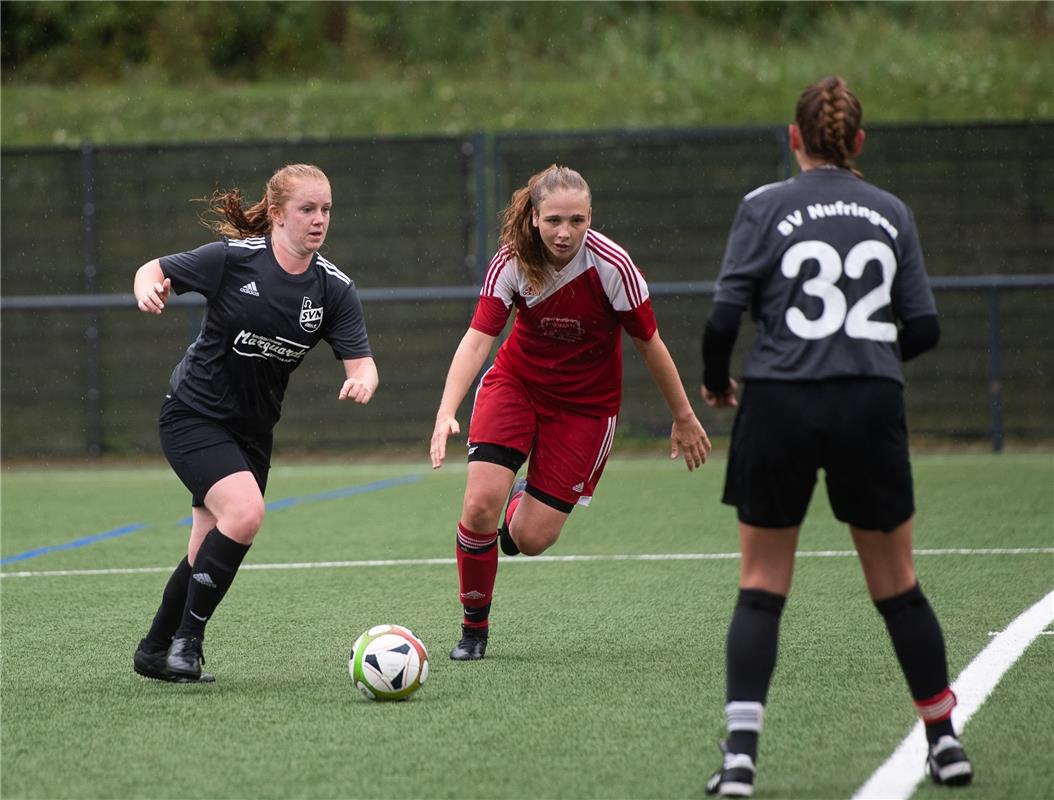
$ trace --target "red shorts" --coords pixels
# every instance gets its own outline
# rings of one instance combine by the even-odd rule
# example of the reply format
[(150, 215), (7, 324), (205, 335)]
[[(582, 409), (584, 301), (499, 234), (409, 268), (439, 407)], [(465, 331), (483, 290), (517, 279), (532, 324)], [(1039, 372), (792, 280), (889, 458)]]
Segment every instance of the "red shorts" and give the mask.
[(618, 416), (600, 417), (580, 414), (542, 402), (529, 395), (524, 385), (508, 374), (492, 368), (486, 372), (477, 389), (468, 435), (469, 444), (484, 442), (510, 448), (530, 456), (527, 479), (530, 486), (570, 504), (588, 505), (610, 454)]

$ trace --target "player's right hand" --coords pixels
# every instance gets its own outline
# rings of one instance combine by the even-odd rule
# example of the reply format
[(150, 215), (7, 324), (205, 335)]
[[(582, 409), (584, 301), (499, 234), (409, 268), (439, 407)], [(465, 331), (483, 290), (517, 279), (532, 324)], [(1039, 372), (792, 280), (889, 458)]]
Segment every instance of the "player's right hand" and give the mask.
[(430, 455), (432, 468), (437, 469), (441, 467), (446, 455), (446, 443), (449, 436), (460, 434), (460, 426), (454, 417), (449, 415), (437, 415), (436, 422), (430, 445)]
[(161, 314), (165, 307), (165, 303), (169, 297), (171, 292), (171, 279), (165, 278), (163, 282), (155, 282), (141, 297), (137, 298), (139, 309), (146, 313)]

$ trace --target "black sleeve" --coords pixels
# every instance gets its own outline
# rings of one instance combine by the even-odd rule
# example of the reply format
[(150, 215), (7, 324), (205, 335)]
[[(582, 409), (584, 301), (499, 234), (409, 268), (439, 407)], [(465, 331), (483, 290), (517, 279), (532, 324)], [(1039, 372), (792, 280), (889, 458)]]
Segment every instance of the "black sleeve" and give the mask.
[(341, 296), (336, 312), (328, 318), (322, 336), (331, 346), (335, 357), (340, 360), (362, 358), (372, 356), (362, 307), (354, 282), (351, 281)]
[(938, 318), (936, 315), (925, 315), (904, 321), (898, 335), (898, 342), (902, 361), (907, 362), (921, 354), (935, 347), (939, 341), (940, 333)]
[(738, 334), (742, 309), (733, 303), (715, 302), (706, 321), (702, 340), (703, 384), (706, 389), (717, 394), (725, 392), (729, 387), (731, 357)]
[(159, 262), (164, 276), (172, 280), (172, 290), (178, 295), (191, 291), (196, 291), (209, 298), (216, 294), (221, 284), (224, 270), (226, 266), (227, 248), (226, 240), (209, 243), (190, 251), (160, 257)]

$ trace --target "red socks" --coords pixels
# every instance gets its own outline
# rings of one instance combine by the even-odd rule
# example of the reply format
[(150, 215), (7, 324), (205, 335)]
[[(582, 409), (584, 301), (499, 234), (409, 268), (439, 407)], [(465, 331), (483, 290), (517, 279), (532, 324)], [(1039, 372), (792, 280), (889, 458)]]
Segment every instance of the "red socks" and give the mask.
[(459, 523), (457, 534), (457, 546), (456, 551), (460, 591), (460, 600), (465, 609), (464, 626), (471, 628), (487, 628), (489, 613), (498, 564), (497, 539), (497, 532), (482, 534), (471, 531)]

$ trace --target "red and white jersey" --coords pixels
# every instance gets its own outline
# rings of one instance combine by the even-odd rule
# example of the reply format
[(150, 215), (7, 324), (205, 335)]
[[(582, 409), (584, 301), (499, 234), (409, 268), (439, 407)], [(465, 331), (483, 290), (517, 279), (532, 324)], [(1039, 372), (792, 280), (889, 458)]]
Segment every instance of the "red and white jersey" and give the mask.
[(581, 248), (570, 263), (554, 274), (539, 295), (533, 292), (516, 258), (505, 246), (491, 260), (470, 327), (495, 337), (502, 332), (514, 305), (517, 311), (512, 331), (497, 353), (493, 369), (505, 370), (542, 401), (582, 413), (603, 416), (617, 414), (620, 406), (622, 377), (621, 328), (637, 339), (649, 340), (657, 330), (646, 281), (626, 251), (610, 239), (592, 230), (587, 231)]

